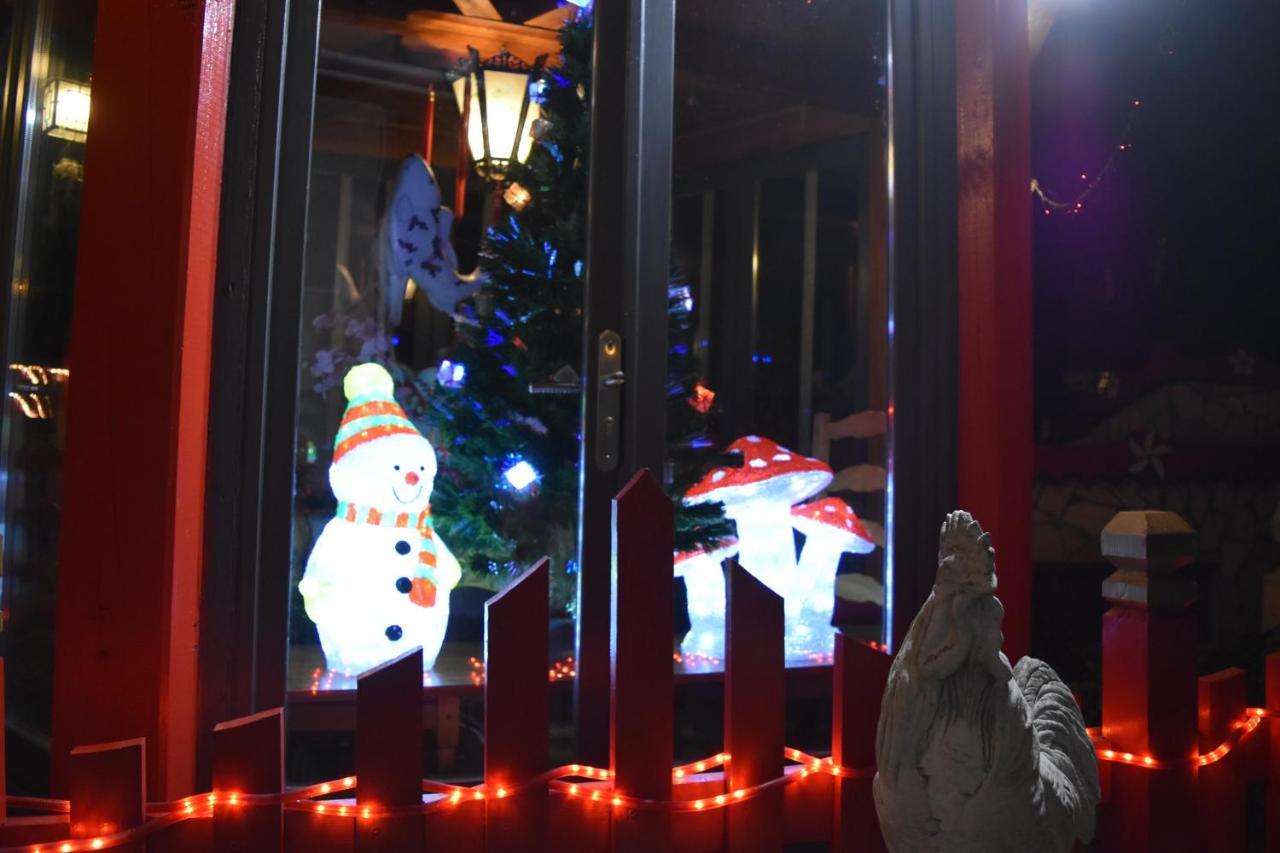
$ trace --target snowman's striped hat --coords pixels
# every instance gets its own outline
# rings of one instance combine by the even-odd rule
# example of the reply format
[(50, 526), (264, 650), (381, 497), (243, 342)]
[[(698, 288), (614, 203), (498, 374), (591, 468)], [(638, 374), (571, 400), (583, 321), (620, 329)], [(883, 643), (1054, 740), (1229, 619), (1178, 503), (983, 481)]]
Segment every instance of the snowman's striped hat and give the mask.
[(365, 363), (352, 367), (345, 377), (343, 385), (348, 404), (335, 437), (333, 462), (337, 463), (343, 456), (364, 443), (395, 434), (422, 435), (393, 397), (394, 386), (391, 376), (382, 366), (374, 363)]

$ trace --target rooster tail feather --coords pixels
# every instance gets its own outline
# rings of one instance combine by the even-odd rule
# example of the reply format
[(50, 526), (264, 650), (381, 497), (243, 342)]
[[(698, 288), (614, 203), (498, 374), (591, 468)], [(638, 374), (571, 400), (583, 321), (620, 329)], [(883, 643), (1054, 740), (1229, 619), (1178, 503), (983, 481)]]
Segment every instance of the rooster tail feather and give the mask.
[(1070, 827), (1075, 837), (1085, 843), (1091, 840), (1100, 793), (1096, 754), (1071, 691), (1047, 663), (1024, 656), (1013, 670), (1013, 677), (1029, 708), (1032, 727), (1039, 753), (1039, 769), (1044, 788), (1046, 815), (1054, 822)]

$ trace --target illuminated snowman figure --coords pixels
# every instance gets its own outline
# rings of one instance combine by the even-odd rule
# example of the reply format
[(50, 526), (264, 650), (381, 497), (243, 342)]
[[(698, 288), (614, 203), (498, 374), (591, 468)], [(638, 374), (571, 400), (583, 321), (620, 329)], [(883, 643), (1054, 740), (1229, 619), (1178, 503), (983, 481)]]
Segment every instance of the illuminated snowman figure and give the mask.
[(343, 380), (348, 404), (337, 433), (329, 480), (338, 503), (335, 517), (328, 522), (311, 551), (299, 589), (308, 615), (317, 627), (328, 669), (354, 675), (421, 645), (425, 670), (434, 666), (449, 618), (449, 594), (460, 578), (460, 565), (434, 530), (429, 503), (437, 467), (435, 452), (394, 399), (392, 378), (383, 367), (369, 362), (352, 368)]

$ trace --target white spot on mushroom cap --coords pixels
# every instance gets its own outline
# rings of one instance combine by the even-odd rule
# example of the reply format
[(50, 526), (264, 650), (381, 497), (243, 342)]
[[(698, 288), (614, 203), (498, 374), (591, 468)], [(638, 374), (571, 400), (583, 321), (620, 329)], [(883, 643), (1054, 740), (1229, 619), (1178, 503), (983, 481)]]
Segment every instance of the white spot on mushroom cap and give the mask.
[(832, 504), (828, 504), (823, 507), (824, 512), (832, 513), (836, 512), (836, 509)]
[(773, 460), (783, 462), (791, 460), (791, 455), (787, 453), (778, 453), (773, 456)]
[(759, 436), (753, 435), (746, 436), (746, 441), (753, 443), (758, 443), (762, 440)]
[(748, 463), (751, 468), (763, 468), (767, 466), (767, 461), (763, 459), (753, 459)]
[(712, 482), (718, 482), (722, 480), (726, 476), (726, 472), (722, 469), (714, 471), (711, 477)]

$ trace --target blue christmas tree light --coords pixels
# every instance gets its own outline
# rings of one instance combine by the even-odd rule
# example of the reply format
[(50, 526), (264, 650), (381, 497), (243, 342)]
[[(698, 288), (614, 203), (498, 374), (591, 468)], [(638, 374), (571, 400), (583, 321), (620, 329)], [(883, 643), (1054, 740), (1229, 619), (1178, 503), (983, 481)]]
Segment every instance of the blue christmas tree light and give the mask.
[(441, 386), (449, 388), (461, 388), (465, 380), (466, 372), (465, 365), (445, 359), (440, 362), (437, 372), (437, 381)]

